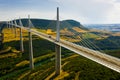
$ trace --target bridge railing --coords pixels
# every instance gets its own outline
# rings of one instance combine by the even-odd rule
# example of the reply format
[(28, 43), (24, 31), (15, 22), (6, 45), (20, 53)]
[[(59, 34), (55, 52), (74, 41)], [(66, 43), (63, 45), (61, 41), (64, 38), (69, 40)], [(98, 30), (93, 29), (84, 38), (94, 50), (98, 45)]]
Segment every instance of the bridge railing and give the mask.
[(81, 46), (78, 45), (64, 40), (61, 40), (61, 42), (70, 46), (72, 46), (80, 50), (91, 54), (99, 57), (107, 60), (107, 61), (111, 61), (118, 64), (119, 66), (120, 64), (120, 59), (117, 58), (106, 54), (104, 53), (98, 52), (100, 51), (95, 51), (91, 49)]
[[(75, 44), (71, 42), (66, 41), (62, 39), (60, 39), (60, 43), (63, 43), (67, 45), (71, 46), (80, 50), (91, 54), (99, 57), (107, 60), (107, 61), (111, 61), (115, 63), (118, 62), (120, 62), (120, 59), (117, 58), (106, 54), (105, 53), (101, 53), (101, 52), (90, 49), (86, 47)], [(44, 34), (46, 33), (39, 32), (43, 37), (44, 36), (49, 37), (51, 35)], [(51, 39), (55, 40), (55, 37), (53, 36), (52, 35)], [(33, 31), (37, 33), (38, 33), (38, 31), (34, 30), (31, 31)], [(119, 64), (120, 66), (120, 63), (116, 63)]]

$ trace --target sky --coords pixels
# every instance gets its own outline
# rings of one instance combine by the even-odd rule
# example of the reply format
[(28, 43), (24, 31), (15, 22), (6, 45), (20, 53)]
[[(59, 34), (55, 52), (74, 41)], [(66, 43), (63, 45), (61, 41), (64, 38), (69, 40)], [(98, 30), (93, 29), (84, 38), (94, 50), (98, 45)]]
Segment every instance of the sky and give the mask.
[(5, 21), (14, 19), (18, 19), (19, 17), (23, 18), (27, 18), (27, 17), (29, 14), (31, 18), (50, 19), (56, 19), (56, 8), (59, 7), (60, 11), (60, 18), (61, 20), (68, 19), (73, 19), (78, 21), (83, 24), (105, 24), (120, 23), (120, 0), (0, 0), (0, 21)]

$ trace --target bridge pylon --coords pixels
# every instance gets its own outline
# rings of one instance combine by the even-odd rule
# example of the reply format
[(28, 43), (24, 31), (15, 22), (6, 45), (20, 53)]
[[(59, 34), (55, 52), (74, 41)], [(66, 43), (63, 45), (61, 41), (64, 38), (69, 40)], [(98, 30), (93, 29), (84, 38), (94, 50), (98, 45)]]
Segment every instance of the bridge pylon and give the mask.
[(13, 22), (12, 20), (11, 22), (11, 30), (14, 35), (14, 33)]
[(29, 55), (30, 65), (30, 69), (34, 69), (34, 65), (33, 56), (33, 52), (32, 39), (31, 26), (30, 20), (30, 16), (28, 14), (28, 20), (29, 26), (28, 24), (29, 28), (29, 32), (28, 30), (29, 38)]
[(10, 24), (9, 24), (11, 32), (12, 32), (12, 21), (10, 21)]
[(22, 33), (22, 29), (23, 25), (21, 19), (19, 18), (20, 31), (20, 48), (21, 52), (24, 52), (23, 39)]
[(5, 28), (8, 28), (8, 20), (6, 23), (7, 27)]
[[(55, 58), (56, 56), (55, 60), (56, 58), (55, 62), (56, 60), (55, 64), (55, 68), (56, 72), (55, 75), (60, 75), (61, 67), (61, 46), (57, 45), (55, 45), (55, 49), (56, 53)], [(56, 41), (59, 42), (60, 40), (60, 28), (59, 15), (59, 8), (57, 6), (57, 22), (56, 20), (57, 25), (56, 26), (57, 30)]]
[(8, 21), (8, 30), (10, 27), (10, 21)]
[(16, 20), (14, 20), (14, 24), (15, 24), (14, 28), (15, 34), (15, 39), (17, 36), (17, 29), (16, 28), (17, 24)]

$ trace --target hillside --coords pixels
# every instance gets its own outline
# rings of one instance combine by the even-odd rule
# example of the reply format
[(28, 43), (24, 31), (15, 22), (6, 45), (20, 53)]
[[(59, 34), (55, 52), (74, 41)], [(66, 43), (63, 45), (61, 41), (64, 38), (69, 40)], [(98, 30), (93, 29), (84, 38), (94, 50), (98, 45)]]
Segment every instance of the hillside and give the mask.
[[(48, 19), (31, 19), (31, 21), (33, 23), (33, 25), (36, 28), (48, 30), (47, 29), (51, 29), (55, 31), (56, 30), (56, 20), (48, 20)], [(60, 29), (68, 28), (68, 29), (70, 28), (70, 29), (74, 27), (79, 27), (80, 29), (83, 29), (83, 30), (88, 30), (87, 28), (84, 27), (84, 26), (82, 26), (82, 24), (80, 24), (80, 22), (74, 20), (63, 20), (63, 21), (60, 21)], [(28, 27), (28, 19), (21, 19), (22, 23), (23, 23), (23, 26)], [(4, 27), (4, 26), (7, 26), (4, 23), (6, 22), (0, 22), (0, 28)], [(16, 20), (17, 24), (19, 25), (19, 20)], [(4, 25), (3, 24), (4, 24)]]
[[(32, 23), (33, 23), (34, 27), (42, 29), (51, 29), (56, 30), (56, 20), (52, 20), (42, 19), (31, 19)], [(60, 21), (60, 27), (61, 29), (66, 28), (71, 28), (77, 26), (75, 27), (80, 27), (81, 29), (85, 29), (85, 30), (87, 29), (83, 27), (80, 23), (80, 22), (73, 20), (62, 20), (64, 21)], [(21, 19), (24, 26), (28, 26), (28, 19)], [(18, 25), (18, 21), (17, 19), (17, 23)]]
[[(70, 79), (77, 80), (119, 80), (120, 78), (120, 74), (103, 66), (92, 61), (74, 53), (70, 51), (63, 48), (62, 49), (62, 68), (61, 75), (57, 76), (54, 76), (55, 70), (55, 51), (54, 49), (55, 45), (49, 42), (34, 35), (33, 36), (33, 43), (34, 59), (35, 69), (31, 71), (29, 68), (29, 64), (28, 43), (28, 37), (27, 31), (23, 31), (24, 40), (24, 44), (25, 52), (23, 53), (20, 52), (19, 41), (19, 29), (17, 30), (18, 32), (17, 38), (15, 38), (10, 29), (4, 29), (3, 31), (5, 36), (4, 45), (4, 49), (0, 51), (1, 52), (0, 55), (0, 80), (8, 80), (6, 79), (13, 80), (52, 80), (60, 80), (58, 79), (65, 80), (72, 80)], [(110, 53), (114, 53), (114, 50), (113, 52)]]

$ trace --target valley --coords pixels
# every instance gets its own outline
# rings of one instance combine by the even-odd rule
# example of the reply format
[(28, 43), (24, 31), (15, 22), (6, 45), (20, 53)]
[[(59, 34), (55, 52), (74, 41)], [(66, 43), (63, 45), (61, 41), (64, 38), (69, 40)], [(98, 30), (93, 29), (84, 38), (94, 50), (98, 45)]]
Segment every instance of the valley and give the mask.
[[(120, 74), (103, 66), (92, 61), (88, 59), (74, 53), (64, 48), (62, 48), (62, 68), (61, 75), (59, 76), (54, 76), (55, 66), (55, 49), (54, 51), (55, 45), (45, 40), (34, 35), (33, 36), (33, 43), (34, 59), (35, 69), (31, 71), (29, 68), (29, 64), (28, 40), (28, 33), (27, 31), (23, 31), (24, 45), (25, 50), (24, 53), (21, 53), (19, 43), (20, 45), (19, 38), (19, 29), (17, 29), (17, 34), (18, 32), (16, 39), (14, 36), (16, 35), (12, 34), (12, 33), (11, 29), (4, 28), (6, 29), (3, 30), (4, 36), (4, 47), (1, 51), (0, 49), (0, 65), (1, 63), (0, 70), (0, 79), (3, 80), (9, 79), (10, 80), (16, 79), (21, 80), (28, 80), (26, 79), (33, 80), (33, 79), (37, 80), (41, 79), (41, 80), (45, 79), (48, 80), (52, 79), (59, 80), (57, 79), (65, 80), (74, 79), (79, 80), (77, 79), (84, 80), (89, 80), (89, 79), (93, 80), (100, 79), (104, 80), (108, 80), (113, 79), (111, 80), (116, 80), (120, 78)], [(114, 49), (104, 50), (106, 53), (117, 57), (120, 57), (119, 51), (119, 45), (117, 50), (116, 48)], [(91, 38), (95, 40), (96, 44), (98, 44), (97, 42), (98, 40), (96, 39), (100, 36), (93, 36), (93, 32), (91, 36), (88, 36), (88, 34), (83, 34), (86, 38), (91, 39)], [(120, 38), (118, 37), (113, 37), (114, 41), (117, 41), (117, 38)], [(104, 39), (99, 39), (104, 41), (106, 38)], [(75, 41), (71, 40), (74, 42), (78, 42), (79, 41)], [(44, 31), (46, 34), (46, 31), (45, 30), (41, 30)], [(66, 30), (62, 32), (65, 33)], [(54, 36), (56, 35), (54, 34), (53, 34)], [(10, 34), (12, 35), (7, 35)], [(106, 43), (105, 45), (107, 45)], [(103, 47), (102, 45), (101, 47)], [(103, 75), (104, 73), (104, 77)]]

